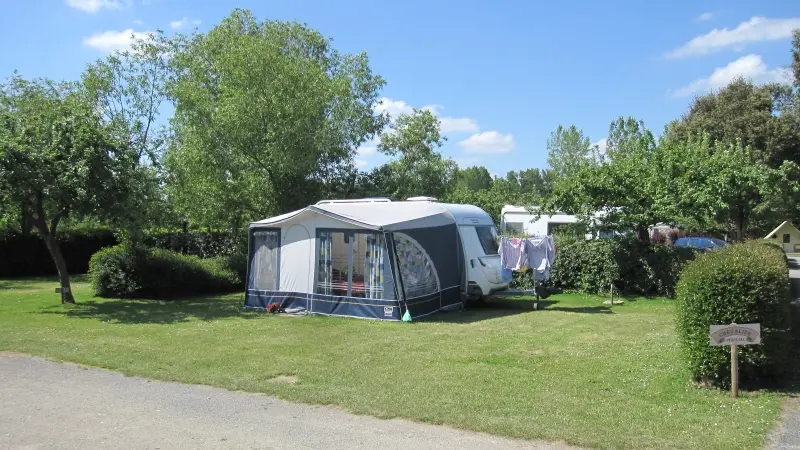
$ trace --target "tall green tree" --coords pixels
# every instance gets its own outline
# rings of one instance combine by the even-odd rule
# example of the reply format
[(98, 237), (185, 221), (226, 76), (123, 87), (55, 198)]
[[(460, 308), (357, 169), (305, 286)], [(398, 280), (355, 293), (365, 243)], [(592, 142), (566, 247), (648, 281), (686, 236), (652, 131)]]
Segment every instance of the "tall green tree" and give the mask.
[(483, 166), (474, 166), (457, 170), (456, 181), (456, 186), (465, 188), (471, 190), (486, 190), (491, 188), (493, 179), (487, 168)]
[(641, 240), (649, 240), (649, 226), (670, 220), (669, 213), (660, 208), (658, 200), (663, 188), (655, 170), (656, 146), (652, 133), (639, 121), (620, 118), (611, 124), (609, 131), (608, 151), (605, 159), (596, 164), (582, 164), (573, 174), (556, 179), (552, 195), (544, 203), (543, 211), (551, 214), (557, 211), (565, 211), (579, 216), (588, 224), (593, 224), (592, 219), (596, 213), (603, 213), (602, 227), (620, 231), (634, 231)]
[(396, 199), (403, 199), (413, 196), (430, 196), (443, 199), (452, 188), (458, 167), (452, 159), (443, 157), (438, 150), (447, 139), (440, 132), (440, 121), (429, 110), (415, 110), (410, 114), (398, 116), (390, 126), (389, 130), (382, 135), (378, 147), (379, 151), (396, 159), (377, 169), (374, 174), (383, 190)]
[(384, 127), (387, 118), (373, 112), (384, 80), (371, 72), (366, 54), (342, 54), (332, 47), (330, 40), (317, 31), (295, 22), (257, 21), (249, 11), (235, 10), (207, 33), (179, 36), (170, 42), (169, 62), (175, 78), (168, 84), (168, 92), (175, 101), (174, 138), (165, 155), (170, 198), (184, 216), (199, 224), (239, 227), (249, 219), (276, 214), (307, 205), (324, 195), (325, 181), (351, 169), (356, 148)]
[(587, 163), (590, 156), (592, 148), (590, 139), (583, 132), (575, 126), (564, 127), (560, 125), (551, 135), (547, 142), (548, 157), (547, 160), (549, 166), (556, 176), (565, 177), (569, 176), (577, 172), (581, 166)]
[(136, 166), (135, 153), (124, 143), (115, 142), (99, 115), (94, 103), (79, 85), (71, 83), (59, 83), (48, 80), (26, 80), (16, 75), (6, 83), (0, 86), (0, 191), (30, 211), (33, 223), (48, 248), (59, 274), (63, 303), (74, 303), (67, 267), (57, 240), (59, 223), (67, 217), (95, 216), (108, 218), (120, 215), (118, 199), (126, 197), (130, 193), (131, 175)]
[(712, 143), (717, 142), (727, 145), (735, 145), (740, 141), (743, 147), (752, 149), (754, 157), (777, 169), (786, 159), (800, 163), (800, 130), (796, 115), (780, 113), (793, 110), (795, 102), (789, 86), (778, 84), (758, 85), (739, 77), (720, 90), (695, 98), (688, 111), (682, 118), (667, 125), (665, 135), (666, 139), (688, 140), (691, 136), (698, 137), (704, 133), (708, 135)]
[(161, 187), (162, 182), (159, 164), (166, 149), (168, 134), (165, 120), (160, 120), (161, 111), (168, 103), (167, 82), (171, 75), (167, 57), (170, 47), (163, 36), (150, 35), (143, 38), (134, 39), (130, 49), (112, 54), (89, 65), (82, 76), (82, 82), (115, 139), (124, 143), (135, 152), (138, 165), (136, 173), (135, 191), (125, 198), (117, 199), (124, 204), (125, 217), (120, 219), (120, 225), (127, 238), (134, 243), (140, 239), (143, 229), (149, 226), (163, 225), (176, 219), (169, 217), (169, 209)]

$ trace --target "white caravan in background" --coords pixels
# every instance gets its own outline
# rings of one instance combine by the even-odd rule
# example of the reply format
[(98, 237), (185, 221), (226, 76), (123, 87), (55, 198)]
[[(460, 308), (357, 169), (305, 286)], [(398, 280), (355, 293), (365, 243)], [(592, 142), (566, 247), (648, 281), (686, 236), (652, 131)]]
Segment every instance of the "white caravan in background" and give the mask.
[[(544, 214), (538, 218), (530, 211), (538, 209), (535, 207), (523, 207), (511, 205), (505, 205), (501, 210), (501, 229), (510, 233), (532, 236), (550, 236), (559, 227), (568, 224), (578, 223), (581, 220), (576, 216), (560, 212), (550, 216)], [(603, 238), (614, 236), (612, 232), (600, 232), (598, 237)], [(595, 221), (599, 221), (603, 218), (603, 213), (596, 213), (594, 217)], [(585, 236), (587, 240), (591, 239), (595, 236), (588, 232)]]

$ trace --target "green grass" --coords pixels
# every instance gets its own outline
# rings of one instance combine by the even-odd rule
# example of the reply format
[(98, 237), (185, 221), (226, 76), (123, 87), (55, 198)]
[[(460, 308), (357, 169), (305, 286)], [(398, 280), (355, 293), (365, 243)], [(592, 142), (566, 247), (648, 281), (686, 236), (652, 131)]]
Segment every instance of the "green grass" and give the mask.
[(126, 374), (270, 394), (292, 401), (336, 405), (358, 414), (404, 418), (515, 437), (555, 440), (583, 446), (607, 448), (759, 448), (779, 415), (782, 394), (771, 392), (745, 392), (739, 401), (730, 400), (727, 392), (693, 388), (678, 356), (671, 301), (631, 299), (609, 311), (597, 296), (557, 295), (544, 311), (531, 311), (526, 301), (507, 302), (503, 308), (485, 308), (433, 316), (428, 320), (410, 324), (321, 317), (288, 318), (240, 311), (241, 295), (168, 302), (110, 301), (91, 298), (85, 281), (74, 282), (77, 306), (61, 306), (51, 280), (0, 280), (0, 348), (121, 371)]

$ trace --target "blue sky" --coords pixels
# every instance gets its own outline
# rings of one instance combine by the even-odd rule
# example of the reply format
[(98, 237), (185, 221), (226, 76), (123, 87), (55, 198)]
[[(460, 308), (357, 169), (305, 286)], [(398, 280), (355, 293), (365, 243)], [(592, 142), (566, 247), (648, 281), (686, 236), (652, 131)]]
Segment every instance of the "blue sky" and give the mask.
[[(758, 82), (781, 80), (790, 61), (789, 36), (792, 28), (800, 28), (800, 10), (790, 1), (609, 1), (515, 2), (409, 0), (401, 2), (346, 0), (332, 1), (90, 0), (5, 1), (0, 19), (0, 39), (4, 44), (0, 59), (0, 75), (6, 77), (16, 68), (26, 77), (77, 78), (87, 63), (125, 44), (130, 33), (161, 29), (168, 31), (208, 30), (235, 7), (250, 8), (259, 19), (290, 19), (304, 22), (333, 38), (337, 49), (348, 52), (367, 51), (374, 70), (387, 80), (382, 108), (396, 114), (412, 107), (428, 107), (441, 117), (448, 140), (442, 151), (463, 166), (481, 164), (496, 174), (532, 167), (546, 167), (546, 140), (556, 126), (575, 124), (598, 143), (605, 137), (610, 121), (621, 115), (642, 119), (657, 135), (668, 121), (682, 115), (694, 94), (722, 86), (739, 73)], [(386, 160), (368, 144), (361, 148), (357, 163), (367, 170)]]

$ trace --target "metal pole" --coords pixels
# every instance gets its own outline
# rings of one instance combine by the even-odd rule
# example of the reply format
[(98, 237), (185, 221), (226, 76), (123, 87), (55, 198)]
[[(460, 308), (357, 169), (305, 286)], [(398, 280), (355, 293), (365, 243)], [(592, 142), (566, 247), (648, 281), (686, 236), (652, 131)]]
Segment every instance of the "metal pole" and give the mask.
[(731, 345), (731, 394), (732, 398), (738, 398), (738, 355), (737, 346), (735, 343)]

